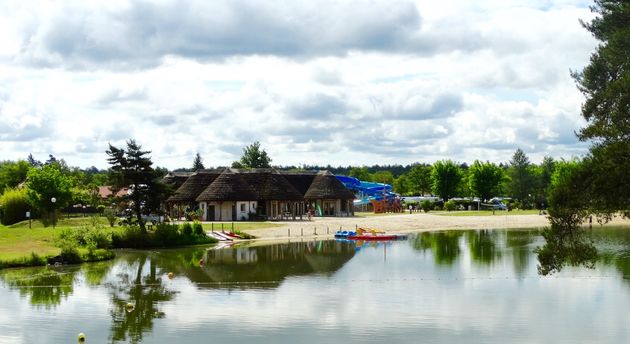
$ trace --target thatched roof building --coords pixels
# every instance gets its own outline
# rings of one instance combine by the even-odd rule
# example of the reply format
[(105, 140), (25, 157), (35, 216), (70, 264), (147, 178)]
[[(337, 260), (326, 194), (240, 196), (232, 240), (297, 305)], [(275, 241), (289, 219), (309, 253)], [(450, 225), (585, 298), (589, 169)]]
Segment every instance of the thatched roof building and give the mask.
[(348, 189), (329, 171), (320, 171), (314, 178), (310, 186), (304, 195), (304, 199), (341, 199), (345, 200), (354, 199), (354, 193)]
[(226, 170), (215, 179), (196, 199), (197, 202), (208, 201), (236, 201), (257, 200), (259, 198), (256, 192), (243, 178), (240, 174), (237, 174), (230, 170)]
[(167, 202), (185, 203), (196, 202), (196, 198), (226, 169), (213, 169), (211, 170), (199, 170), (190, 176), (175, 192), (172, 196), (168, 198)]
[(249, 183), (257, 193), (260, 200), (304, 200), (303, 194), (302, 194), (283, 176), (273, 169), (254, 169), (252, 170), (237, 170), (237, 173), (240, 173), (247, 183)]

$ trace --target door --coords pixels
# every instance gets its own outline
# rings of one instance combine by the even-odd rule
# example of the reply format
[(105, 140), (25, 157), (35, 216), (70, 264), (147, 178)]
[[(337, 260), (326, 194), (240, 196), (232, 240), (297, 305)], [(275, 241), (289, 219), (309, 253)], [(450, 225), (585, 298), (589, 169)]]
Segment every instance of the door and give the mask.
[(232, 221), (238, 220), (237, 217), (236, 204), (234, 204), (236, 203), (232, 204)]
[(215, 205), (208, 205), (207, 210), (207, 214), (206, 219), (209, 221), (215, 221)]

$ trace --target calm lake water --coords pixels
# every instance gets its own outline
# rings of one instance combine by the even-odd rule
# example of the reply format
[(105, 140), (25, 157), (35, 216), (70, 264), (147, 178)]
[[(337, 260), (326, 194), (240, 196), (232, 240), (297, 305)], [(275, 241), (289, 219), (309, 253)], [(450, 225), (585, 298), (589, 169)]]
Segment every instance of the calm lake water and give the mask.
[[(603, 343), (630, 343), (630, 327), (627, 316), (630, 308), (630, 229), (595, 229), (592, 236), (602, 255), (595, 269), (570, 268), (550, 277), (538, 276), (534, 248), (543, 244), (538, 231), (454, 231), (417, 234), (404, 241), (360, 245), (350, 242), (333, 241), (297, 242), (250, 247), (119, 252), (114, 261), (70, 267), (0, 270), (0, 343), (75, 343), (79, 332), (86, 333), (88, 343), (229, 343)], [(199, 266), (200, 258), (207, 263)]]

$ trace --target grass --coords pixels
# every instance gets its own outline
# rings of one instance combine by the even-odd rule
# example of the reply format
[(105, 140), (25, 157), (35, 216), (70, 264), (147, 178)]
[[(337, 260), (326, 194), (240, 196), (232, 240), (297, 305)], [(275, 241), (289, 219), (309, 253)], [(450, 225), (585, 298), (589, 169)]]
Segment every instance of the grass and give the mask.
[(502, 216), (525, 215), (538, 215), (540, 210), (522, 210), (502, 211), (496, 210), (493, 215), (493, 210), (484, 210), (478, 211), (474, 210), (468, 211), (453, 211), (449, 212), (443, 211), (435, 211), (428, 213), (431, 214), (446, 216)]
[[(54, 246), (54, 237), (64, 228), (68, 228), (77, 227), (85, 225), (91, 225), (91, 217), (79, 217), (77, 218), (60, 218), (53, 230), (53, 226), (45, 227), (41, 221), (37, 220), (32, 220), (30, 230), (28, 221), (23, 221), (10, 226), (6, 226), (0, 225), (0, 267), (6, 266), (42, 265), (34, 263), (44, 261), (48, 257), (59, 255), (60, 249)], [(101, 222), (114, 232), (122, 231), (122, 227), (110, 227), (105, 218), (98, 218)], [(79, 254), (86, 254), (88, 251), (80, 247)]]
[[(54, 246), (54, 237), (64, 228), (73, 228), (92, 224), (90, 217), (60, 217), (57, 222), (54, 230), (52, 226), (45, 227), (40, 220), (32, 220), (30, 229), (28, 220), (9, 226), (0, 225), (0, 267), (18, 266), (41, 265), (46, 262), (46, 257), (51, 257), (60, 254), (60, 249)], [(239, 232), (251, 230), (275, 227), (279, 226), (278, 224), (266, 222), (234, 222), (234, 230)], [(106, 228), (114, 233), (122, 233), (123, 228), (119, 226), (110, 227), (105, 217), (98, 217), (99, 220)], [(232, 222), (224, 223), (224, 229), (228, 230), (232, 230)], [(204, 230), (211, 230), (212, 224), (203, 224)], [(221, 230), (221, 223), (214, 223), (215, 230)], [(80, 247), (79, 253), (83, 255), (88, 251)]]

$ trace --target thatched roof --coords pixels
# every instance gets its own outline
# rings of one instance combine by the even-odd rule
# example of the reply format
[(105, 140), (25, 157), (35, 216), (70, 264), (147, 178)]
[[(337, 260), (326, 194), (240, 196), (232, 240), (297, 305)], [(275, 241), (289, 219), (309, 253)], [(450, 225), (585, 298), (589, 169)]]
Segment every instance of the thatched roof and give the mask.
[(301, 195), (305, 195), (312, 183), (318, 171), (306, 171), (304, 172), (280, 172), (280, 174), (286, 178), (300, 193)]
[(195, 200), (199, 202), (204, 201), (244, 201), (257, 200), (258, 198), (255, 191), (240, 175), (228, 170), (227, 170), (216, 178)]
[(190, 176), (194, 174), (194, 172), (169, 172), (163, 177), (162, 181), (163, 183), (171, 186), (173, 190), (177, 190)]
[(303, 200), (303, 195), (282, 175), (272, 169), (254, 169), (252, 170), (238, 170), (238, 171), (247, 183), (253, 187), (258, 196), (258, 200)]
[(355, 199), (354, 193), (345, 187), (333, 174), (328, 171), (320, 171), (315, 177), (311, 185), (303, 197), (309, 199)]
[(225, 169), (216, 169), (214, 170), (199, 170), (189, 177), (175, 192), (172, 196), (168, 198), (167, 202), (195, 202), (196, 199)]

